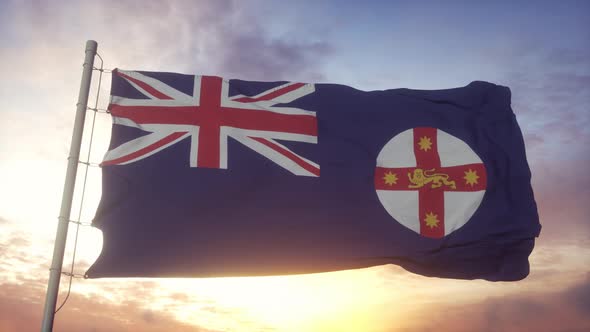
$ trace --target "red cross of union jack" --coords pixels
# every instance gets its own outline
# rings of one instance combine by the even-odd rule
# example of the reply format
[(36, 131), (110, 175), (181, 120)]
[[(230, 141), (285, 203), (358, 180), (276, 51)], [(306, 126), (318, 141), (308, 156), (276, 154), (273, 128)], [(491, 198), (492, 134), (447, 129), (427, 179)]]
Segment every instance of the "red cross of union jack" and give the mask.
[(154, 154), (180, 141), (190, 137), (191, 141), (190, 162), (191, 167), (198, 167), (226, 169), (228, 160), (227, 138), (231, 137), (294, 174), (304, 176), (319, 176), (319, 165), (299, 155), (275, 140), (283, 140), (317, 144), (317, 121), (315, 112), (293, 107), (275, 106), (293, 101), (316, 91), (313, 84), (294, 83), (290, 82), (263, 92), (254, 96), (237, 95), (229, 97), (229, 82), (217, 76), (195, 76), (193, 94), (189, 95), (155, 78), (133, 71), (114, 70), (113, 74), (126, 81), (148, 98), (139, 99), (111, 96), (109, 107), (115, 124), (139, 128), (148, 134), (124, 143), (107, 152), (102, 165), (121, 165), (138, 161)]

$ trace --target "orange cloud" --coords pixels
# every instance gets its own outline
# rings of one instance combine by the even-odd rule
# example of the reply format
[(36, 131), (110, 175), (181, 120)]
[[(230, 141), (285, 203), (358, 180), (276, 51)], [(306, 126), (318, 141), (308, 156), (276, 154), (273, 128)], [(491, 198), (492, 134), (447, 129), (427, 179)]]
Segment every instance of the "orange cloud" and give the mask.
[(548, 287), (546, 292), (529, 293), (525, 292), (508, 296), (502, 296), (490, 297), (479, 302), (467, 303), (462, 303), (458, 305), (450, 304), (453, 299), (441, 303), (420, 308), (420, 312), (412, 319), (416, 322), (408, 331), (452, 331), (457, 332), (466, 331), (501, 331), (505, 332), (530, 331), (590, 331), (590, 274), (586, 279), (571, 287), (561, 291), (555, 291)]
[[(206, 329), (181, 323), (166, 314), (143, 309), (140, 303), (133, 301), (128, 301), (117, 305), (104, 302), (98, 298), (79, 296), (73, 296), (62, 310), (57, 314), (54, 327), (56, 331), (68, 332), (87, 331), (97, 332), (102, 331), (114, 332), (123, 331), (142, 331), (151, 332), (162, 331), (201, 332), (212, 331)], [(32, 288), (26, 285), (2, 284), (0, 288), (0, 332), (29, 331), (39, 331), (41, 324), (44, 296), (44, 292), (39, 291), (36, 287)]]

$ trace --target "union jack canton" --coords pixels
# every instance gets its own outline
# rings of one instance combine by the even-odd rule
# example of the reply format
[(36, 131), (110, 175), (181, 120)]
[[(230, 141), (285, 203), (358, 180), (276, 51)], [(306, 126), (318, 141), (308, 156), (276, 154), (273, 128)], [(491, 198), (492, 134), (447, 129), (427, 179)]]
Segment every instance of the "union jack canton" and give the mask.
[(114, 124), (137, 128), (150, 134), (133, 139), (113, 148), (107, 152), (102, 165), (122, 165), (136, 162), (152, 155), (187, 138), (191, 138), (191, 146), (189, 162), (191, 167), (227, 169), (228, 159), (227, 141), (229, 136), (295, 175), (318, 177), (320, 173), (319, 165), (303, 157), (275, 140), (282, 140), (317, 144), (317, 121), (315, 112), (294, 107), (279, 106), (316, 92), (313, 84), (295, 83), (289, 82), (252, 96), (239, 95), (229, 96), (230, 83), (222, 78), (215, 76), (194, 76), (194, 88), (190, 95), (159, 79), (135, 71), (113, 70), (114, 79), (122, 79), (131, 85), (144, 98), (134, 98), (112, 95), (108, 109), (113, 117)]

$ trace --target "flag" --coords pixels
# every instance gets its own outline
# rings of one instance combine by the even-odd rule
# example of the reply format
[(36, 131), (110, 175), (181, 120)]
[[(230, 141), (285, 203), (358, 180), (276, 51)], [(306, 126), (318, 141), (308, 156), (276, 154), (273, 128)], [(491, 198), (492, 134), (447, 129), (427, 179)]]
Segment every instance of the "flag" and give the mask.
[(87, 272), (87, 277), (206, 277), (272, 275), (314, 273), (395, 264), (420, 275), (460, 279), (519, 280), (529, 274), (528, 258), (540, 229), (522, 135), (510, 106), (510, 89), (479, 80), (459, 89), (433, 90), (396, 89), (364, 92), (344, 85), (283, 82), (255, 82), (217, 77), (168, 73), (114, 70), (109, 109), (113, 119), (111, 143), (102, 163), (103, 193), (92, 225), (103, 231), (103, 251)]

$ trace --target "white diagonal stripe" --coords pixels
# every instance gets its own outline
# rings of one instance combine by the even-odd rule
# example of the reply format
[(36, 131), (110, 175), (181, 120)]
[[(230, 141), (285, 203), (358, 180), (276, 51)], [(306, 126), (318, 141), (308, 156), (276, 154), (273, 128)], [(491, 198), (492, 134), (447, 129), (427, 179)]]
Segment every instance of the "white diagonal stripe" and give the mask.
[[(124, 157), (148, 147), (153, 144), (172, 134), (172, 132), (161, 131), (142, 136), (127, 142), (107, 152), (104, 158), (103, 162), (107, 162)], [(120, 163), (118, 164), (128, 164), (145, 158), (156, 153), (173, 144), (187, 137), (190, 134), (186, 133), (180, 137), (162, 146), (128, 161)]]
[[(158, 80), (134, 71), (130, 71), (118, 70), (122, 73), (135, 79), (143, 82), (149, 85), (153, 88), (166, 95), (172, 98), (172, 99), (181, 100), (188, 103), (192, 101), (192, 96), (190, 96), (173, 88)], [(124, 77), (121, 77), (124, 79), (145, 95), (153, 99), (159, 99), (149, 93), (136, 84)]]
[[(240, 136), (241, 137), (231, 136), (241, 143), (262, 155), (295, 175), (316, 177), (316, 175), (305, 169), (284, 155), (273, 149), (251, 138)], [(277, 143), (275, 141), (269, 140), (274, 144), (278, 145), (296, 155), (300, 158), (314, 167), (319, 168), (318, 165), (298, 155), (284, 146)]]
[(134, 127), (147, 132), (169, 132), (167, 133), (186, 131), (191, 131), (198, 126), (182, 124), (181, 125), (173, 124), (139, 124), (128, 118), (112, 116), (113, 124), (121, 125), (129, 127)]
[[(276, 103), (287, 103), (302, 97), (311, 93), (315, 92), (315, 88), (314, 84), (306, 84), (294, 90), (280, 95), (272, 99), (276, 105)], [(290, 82), (285, 84), (284, 84), (265, 91), (257, 95), (253, 96), (238, 95), (230, 97), (232, 101), (237, 99), (244, 98), (256, 99), (272, 93), (279, 90), (295, 84), (300, 84), (295, 82)]]
[(287, 103), (304, 96), (315, 92), (315, 86), (312, 84), (307, 84), (301, 87), (272, 99), (268, 100), (262, 100), (254, 102), (240, 102), (235, 100), (242, 98), (250, 98), (255, 99), (296, 83), (288, 83), (264, 92), (255, 96), (251, 96), (237, 95), (230, 98), (228, 97), (229, 91), (229, 84), (227, 81), (223, 81), (222, 88), (222, 106), (236, 108), (258, 110), (263, 110), (276, 113), (299, 115), (308, 115), (315, 116), (315, 112), (298, 108), (286, 107), (275, 107), (276, 104)]
[(230, 136), (243, 137), (257, 137), (269, 139), (274, 139), (290, 141), (311, 143), (316, 144), (317, 142), (317, 136), (313, 136), (309, 135), (280, 132), (270, 131), (250, 130), (238, 128), (228, 127), (222, 127)]
[(128, 98), (116, 96), (111, 96), (111, 105), (128, 106), (145, 106), (152, 107), (150, 106), (159, 107), (163, 107), (196, 106), (194, 101), (179, 100), (161, 99), (138, 99)]

